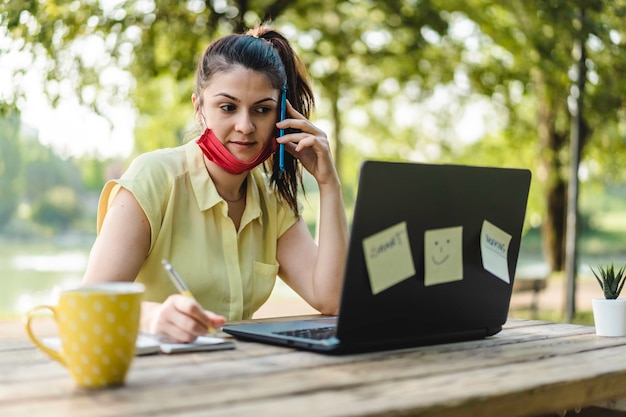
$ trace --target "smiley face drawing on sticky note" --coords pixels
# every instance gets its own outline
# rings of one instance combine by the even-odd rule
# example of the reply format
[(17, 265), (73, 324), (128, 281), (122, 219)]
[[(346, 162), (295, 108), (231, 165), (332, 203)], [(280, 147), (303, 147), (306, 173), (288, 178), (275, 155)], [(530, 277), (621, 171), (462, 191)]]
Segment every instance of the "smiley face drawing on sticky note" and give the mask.
[(427, 286), (458, 281), (463, 279), (462, 228), (462, 226), (446, 228), (427, 230), (424, 237), (424, 285)]

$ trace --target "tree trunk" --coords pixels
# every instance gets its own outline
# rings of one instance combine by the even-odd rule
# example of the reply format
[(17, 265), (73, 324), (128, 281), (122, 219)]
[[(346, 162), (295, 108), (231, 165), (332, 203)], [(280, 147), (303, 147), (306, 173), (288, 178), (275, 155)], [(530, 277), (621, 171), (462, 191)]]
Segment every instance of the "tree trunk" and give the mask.
[(563, 271), (565, 258), (565, 234), (567, 191), (567, 183), (563, 176), (563, 166), (560, 156), (566, 143), (564, 135), (559, 134), (556, 130), (556, 107), (550, 98), (542, 74), (538, 72), (533, 76), (538, 95), (538, 132), (540, 147), (540, 180), (543, 180), (545, 187), (546, 215), (542, 225), (542, 233), (544, 258), (552, 271)]
[[(554, 183), (548, 183), (545, 196), (547, 205), (546, 212), (546, 216), (542, 226), (542, 230), (544, 253), (544, 257), (552, 271), (563, 271), (565, 258), (564, 254), (565, 244), (565, 224), (566, 202), (566, 195), (567, 185), (563, 179), (559, 177), (554, 179)], [(552, 169), (560, 169), (553, 166)]]

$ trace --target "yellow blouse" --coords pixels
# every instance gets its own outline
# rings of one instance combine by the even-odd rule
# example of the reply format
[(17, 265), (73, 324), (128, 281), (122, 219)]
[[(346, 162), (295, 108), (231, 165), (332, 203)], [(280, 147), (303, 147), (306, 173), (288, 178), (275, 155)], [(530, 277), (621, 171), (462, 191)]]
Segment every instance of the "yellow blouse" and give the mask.
[(202, 152), (194, 140), (180, 147), (149, 152), (136, 158), (120, 179), (110, 181), (106, 184), (100, 197), (97, 226), (99, 232), (108, 207), (121, 186), (128, 189), (136, 198), (149, 220), (151, 231), (151, 240), (149, 253), (136, 279), (147, 287), (144, 300), (162, 302), (176, 291), (160, 261), (167, 258), (183, 279), (196, 299), (207, 309), (224, 316), (229, 320), (248, 319), (269, 297), (274, 285), (279, 266), (276, 259), (277, 239), (298, 220), (290, 207), (279, 200), (262, 168), (254, 169), (247, 177), (246, 205), (238, 232), (229, 216), (227, 203), (218, 193), (205, 167)]

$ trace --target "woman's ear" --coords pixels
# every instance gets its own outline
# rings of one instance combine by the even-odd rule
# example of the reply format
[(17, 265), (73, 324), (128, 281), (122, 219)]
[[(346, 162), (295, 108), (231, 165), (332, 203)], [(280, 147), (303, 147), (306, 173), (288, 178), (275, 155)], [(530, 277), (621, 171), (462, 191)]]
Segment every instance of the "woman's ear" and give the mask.
[(198, 97), (195, 93), (192, 93), (191, 98), (192, 103), (194, 108), (194, 114), (197, 122), (200, 126), (204, 126), (203, 123), (202, 116), (201, 118), (200, 103)]

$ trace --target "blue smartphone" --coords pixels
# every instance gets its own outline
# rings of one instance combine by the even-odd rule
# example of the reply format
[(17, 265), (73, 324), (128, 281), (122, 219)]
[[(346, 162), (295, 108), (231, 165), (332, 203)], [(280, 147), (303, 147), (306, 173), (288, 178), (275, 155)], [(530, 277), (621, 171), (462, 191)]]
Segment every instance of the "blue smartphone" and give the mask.
[[(280, 103), (280, 121), (283, 121), (286, 117), (286, 103), (287, 89), (285, 85), (282, 88)], [(284, 172), (284, 144), (279, 144), (278, 154), (279, 160), (279, 170), (281, 173)], [(285, 133), (285, 129), (279, 129), (279, 137), (283, 137)]]

